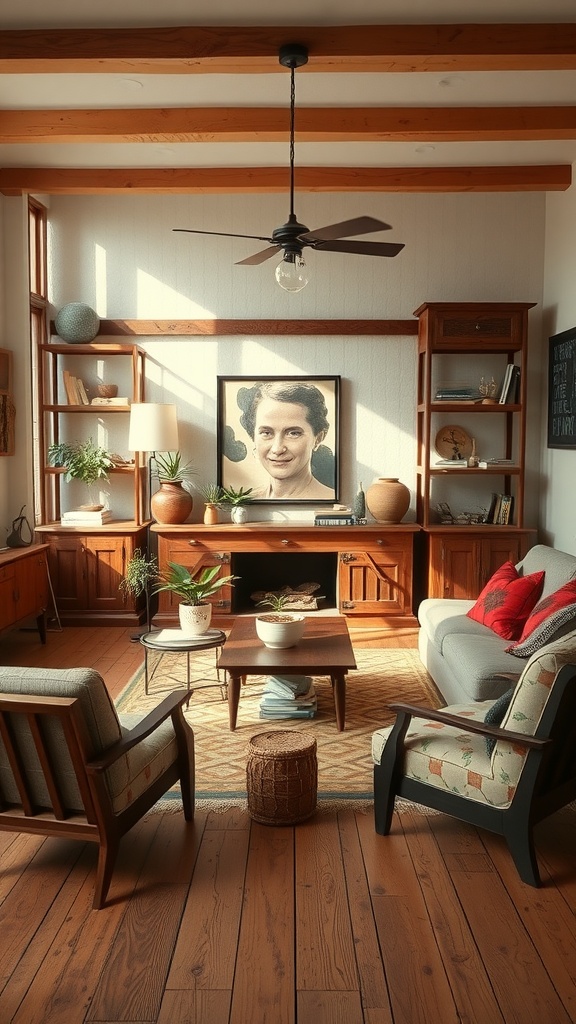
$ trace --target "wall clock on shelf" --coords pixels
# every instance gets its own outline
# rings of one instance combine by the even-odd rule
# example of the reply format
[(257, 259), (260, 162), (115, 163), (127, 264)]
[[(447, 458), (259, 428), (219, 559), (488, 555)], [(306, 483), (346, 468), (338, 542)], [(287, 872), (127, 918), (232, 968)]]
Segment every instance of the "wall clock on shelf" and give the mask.
[(473, 447), (473, 443), (472, 439), (466, 431), (461, 427), (457, 425), (445, 425), (437, 432), (434, 445), (436, 452), (442, 460), (455, 460), (468, 459), (472, 453)]

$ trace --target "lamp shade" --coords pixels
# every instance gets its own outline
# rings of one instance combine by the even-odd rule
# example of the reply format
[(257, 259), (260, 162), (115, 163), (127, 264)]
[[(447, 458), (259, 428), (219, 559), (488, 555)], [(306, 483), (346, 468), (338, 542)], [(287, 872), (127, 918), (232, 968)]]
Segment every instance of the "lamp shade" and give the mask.
[(178, 449), (179, 444), (176, 406), (171, 404), (143, 403), (133, 403), (130, 412), (128, 447), (130, 451), (148, 452), (157, 451), (174, 451)]

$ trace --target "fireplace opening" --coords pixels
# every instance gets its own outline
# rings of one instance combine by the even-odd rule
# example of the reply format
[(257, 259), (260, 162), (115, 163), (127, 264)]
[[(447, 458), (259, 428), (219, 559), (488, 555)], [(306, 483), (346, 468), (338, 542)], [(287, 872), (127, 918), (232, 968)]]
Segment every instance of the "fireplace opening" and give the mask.
[(251, 598), (251, 594), (260, 591), (277, 591), (287, 586), (296, 589), (302, 584), (311, 583), (319, 584), (319, 589), (315, 592), (319, 609), (337, 608), (337, 571), (338, 557), (337, 553), (299, 553), (287, 552), (278, 554), (260, 553), (232, 553), (230, 572), (239, 577), (232, 590), (232, 612), (238, 614), (256, 611), (256, 603)]

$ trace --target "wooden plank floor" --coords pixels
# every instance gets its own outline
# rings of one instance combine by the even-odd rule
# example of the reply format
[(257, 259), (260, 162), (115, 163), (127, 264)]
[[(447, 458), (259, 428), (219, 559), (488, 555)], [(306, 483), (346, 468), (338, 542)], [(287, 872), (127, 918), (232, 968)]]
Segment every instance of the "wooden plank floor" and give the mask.
[[(537, 828), (537, 850), (545, 884), (539, 891), (520, 883), (501, 839), (408, 804), (399, 809), (390, 837), (375, 835), (370, 805), (362, 808), (321, 807), (313, 818), (295, 828), (253, 824), (243, 810), (199, 811), (190, 826), (179, 813), (150, 814), (123, 839), (106, 909), (91, 911), (96, 850), (85, 844), (0, 833), (0, 1021), (4, 1024), (117, 1024), (433, 1024), (559, 1024), (576, 1021), (576, 811), (567, 808)], [(140, 646), (129, 642), (130, 630), (82, 627), (51, 633), (44, 648), (33, 632), (14, 632), (0, 639), (0, 663), (16, 665), (90, 665), (101, 671), (115, 696), (143, 661)], [(369, 633), (354, 641), (381, 646), (414, 646), (415, 634), (381, 635)]]

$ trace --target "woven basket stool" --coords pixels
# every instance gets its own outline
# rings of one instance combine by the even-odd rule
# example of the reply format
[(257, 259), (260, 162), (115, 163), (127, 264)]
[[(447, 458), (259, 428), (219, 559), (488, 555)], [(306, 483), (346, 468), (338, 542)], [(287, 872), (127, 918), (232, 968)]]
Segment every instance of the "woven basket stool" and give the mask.
[(248, 746), (247, 779), (248, 811), (252, 819), (260, 823), (275, 825), (291, 825), (305, 820), (315, 812), (317, 801), (317, 748), (316, 739), (296, 731), (280, 730), (261, 733), (251, 738)]

